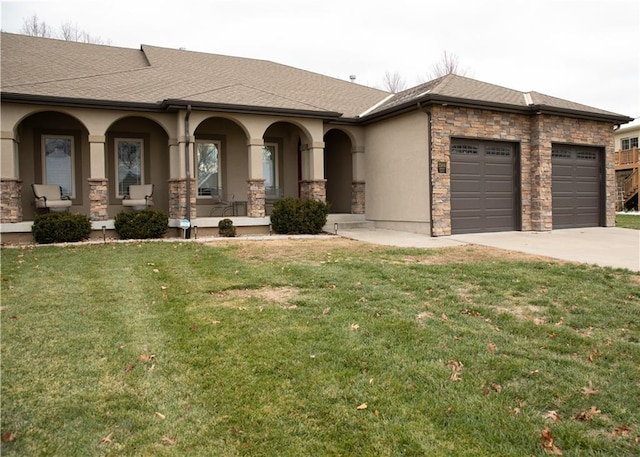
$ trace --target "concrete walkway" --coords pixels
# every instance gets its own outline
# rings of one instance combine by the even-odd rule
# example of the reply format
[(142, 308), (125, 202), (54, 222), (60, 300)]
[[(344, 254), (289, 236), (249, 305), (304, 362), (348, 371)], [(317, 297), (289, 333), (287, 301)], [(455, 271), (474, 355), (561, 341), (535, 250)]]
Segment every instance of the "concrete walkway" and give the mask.
[(594, 227), (588, 228), (555, 230), (550, 232), (507, 232), (455, 235), (443, 237), (431, 237), (427, 235), (379, 229), (366, 229), (362, 228), (341, 230), (337, 233), (343, 237), (376, 244), (403, 247), (436, 248), (472, 244), (492, 247), (554, 258), (563, 260), (616, 268), (624, 268), (634, 271), (640, 272), (640, 231), (631, 229)]

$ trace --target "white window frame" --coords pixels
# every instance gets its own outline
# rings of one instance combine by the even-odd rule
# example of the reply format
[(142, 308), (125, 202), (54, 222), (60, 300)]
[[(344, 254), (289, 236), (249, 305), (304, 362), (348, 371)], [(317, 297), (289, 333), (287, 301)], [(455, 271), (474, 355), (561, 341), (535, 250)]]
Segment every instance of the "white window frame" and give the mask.
[[(279, 190), (279, 148), (278, 143), (272, 142), (265, 142), (263, 148), (263, 154), (269, 147), (273, 147), (273, 153), (274, 157), (273, 162), (273, 193), (269, 193), (268, 190), (269, 186), (267, 185), (266, 176), (262, 176), (265, 178), (265, 188), (266, 196), (269, 197), (278, 196), (277, 194)], [(264, 166), (265, 164), (263, 155), (262, 167), (263, 165), (263, 175), (264, 173)]]
[[(222, 164), (222, 143), (220, 140), (200, 139), (195, 141), (195, 152), (194, 150), (195, 158), (194, 162), (195, 164), (196, 186), (197, 199), (211, 199), (215, 197), (222, 198)], [(217, 157), (217, 165), (218, 169), (217, 174), (217, 183), (216, 192), (209, 195), (200, 195), (200, 187), (198, 183), (200, 178), (199, 175), (199, 144), (215, 144), (218, 152)]]
[(629, 139), (629, 149), (638, 148), (639, 146), (639, 138), (637, 137), (632, 137), (630, 138)]
[[(74, 136), (70, 135), (43, 134), (41, 137), (42, 165), (42, 182), (45, 184), (57, 184), (61, 186), (63, 196), (68, 196), (73, 199), (76, 198), (75, 180), (76, 176), (75, 167), (75, 143)], [(52, 182), (48, 179), (47, 162), (47, 140), (68, 140), (70, 144), (70, 192), (65, 192), (63, 184), (56, 182)]]
[(144, 140), (141, 138), (130, 137), (130, 138), (119, 137), (114, 139), (114, 154), (116, 195), (117, 198), (123, 198), (126, 194), (126, 192), (120, 192), (120, 164), (118, 150), (119, 152), (119, 144), (125, 142), (131, 142), (140, 143), (140, 161), (139, 165), (140, 171), (139, 175), (141, 180), (138, 184), (145, 184), (144, 169)]
[[(629, 150), (630, 148), (630, 138), (622, 138), (621, 141), (621, 150)], [(626, 148), (625, 146), (626, 143)]]

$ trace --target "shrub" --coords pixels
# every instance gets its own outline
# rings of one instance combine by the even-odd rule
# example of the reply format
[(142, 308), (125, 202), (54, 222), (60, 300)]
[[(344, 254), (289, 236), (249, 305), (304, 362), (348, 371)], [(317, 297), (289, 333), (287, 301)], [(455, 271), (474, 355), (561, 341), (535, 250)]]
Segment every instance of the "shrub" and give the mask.
[(157, 209), (146, 209), (134, 211), (122, 211), (116, 215), (114, 226), (117, 233), (121, 239), (139, 239), (160, 238), (168, 231), (168, 215), (162, 211)]
[(233, 220), (226, 218), (220, 221), (218, 225), (219, 235), (223, 237), (236, 237), (236, 228), (233, 224)]
[(89, 217), (79, 214), (73, 214), (66, 212), (51, 212), (37, 215), (36, 214), (32, 228), (32, 233), (34, 238), (37, 243), (44, 244), (64, 242), (77, 242), (89, 238), (91, 231), (91, 223)]
[(271, 222), (273, 230), (277, 233), (282, 234), (317, 234), (321, 232), (323, 227), (326, 223), (329, 210), (329, 204), (316, 200), (285, 198), (276, 201), (271, 216)]

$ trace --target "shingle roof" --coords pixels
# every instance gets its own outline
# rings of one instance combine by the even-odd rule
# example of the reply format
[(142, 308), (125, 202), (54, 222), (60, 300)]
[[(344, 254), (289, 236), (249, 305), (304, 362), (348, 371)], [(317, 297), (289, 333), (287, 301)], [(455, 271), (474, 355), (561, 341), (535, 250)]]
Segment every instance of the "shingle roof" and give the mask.
[(143, 45), (140, 50), (64, 41), (1, 33), (1, 76), (0, 89), (4, 97), (39, 97), (57, 99), (90, 101), (94, 104), (125, 104), (163, 107), (163, 102), (188, 102), (196, 106), (248, 107), (279, 112), (309, 112), (316, 116), (336, 117), (338, 112), (346, 119), (367, 121), (417, 107), (417, 103), (443, 102), (526, 112), (543, 108), (628, 122), (628, 117), (535, 92), (526, 93), (452, 74), (428, 82), (402, 92), (395, 94), (269, 61), (196, 52)]
[(252, 106), (282, 110), (303, 110), (341, 113), (346, 117), (354, 117), (388, 96), (387, 92), (269, 61), (202, 53), (144, 45), (138, 50), (56, 40), (2, 33), (1, 91), (6, 93), (36, 96), (87, 99), (96, 101), (150, 104), (158, 104), (165, 100), (185, 100), (202, 103)]
[(571, 111), (588, 115), (628, 119), (626, 116), (558, 98), (536, 92), (523, 92), (453, 74), (450, 74), (398, 93), (368, 113), (367, 116), (374, 117), (383, 113), (393, 112), (408, 106), (415, 105), (419, 102), (447, 102), (453, 104), (457, 102), (464, 104), (518, 110), (523, 111), (541, 109), (561, 110), (567, 112)]

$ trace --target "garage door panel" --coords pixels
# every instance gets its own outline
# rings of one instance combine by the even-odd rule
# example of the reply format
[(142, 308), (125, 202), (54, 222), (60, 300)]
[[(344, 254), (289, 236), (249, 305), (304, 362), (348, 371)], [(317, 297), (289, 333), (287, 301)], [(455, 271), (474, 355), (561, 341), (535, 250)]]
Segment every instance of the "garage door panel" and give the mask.
[(553, 228), (563, 228), (600, 226), (602, 194), (601, 187), (602, 165), (600, 158), (601, 151), (597, 148), (591, 148), (576, 146), (554, 145), (552, 153), (552, 196)]
[(451, 215), (452, 233), (469, 233), (514, 230), (516, 221), (515, 162), (515, 146), (510, 143), (500, 143), (475, 140), (454, 140), (452, 141), (451, 160)]

